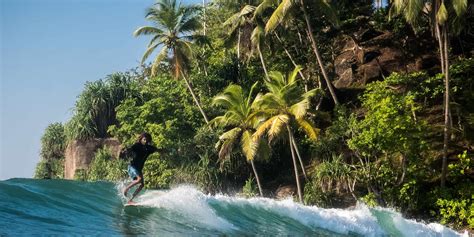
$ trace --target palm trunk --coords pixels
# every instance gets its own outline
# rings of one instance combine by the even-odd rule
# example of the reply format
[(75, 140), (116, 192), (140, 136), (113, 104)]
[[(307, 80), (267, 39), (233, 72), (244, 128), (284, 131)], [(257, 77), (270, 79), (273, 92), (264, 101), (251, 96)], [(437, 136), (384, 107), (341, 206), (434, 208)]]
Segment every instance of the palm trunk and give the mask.
[(287, 131), (288, 129), (290, 148), (292, 157), (294, 168), (296, 182), (297, 186), (297, 190), (298, 194), (299, 202), (303, 203), (301, 188), (299, 177), (296, 160), (295, 156), (295, 152), (292, 143), (291, 130), (287, 124)]
[(443, 40), (443, 47), (444, 67), (445, 82), (444, 111), (444, 116), (445, 120), (444, 127), (443, 155), (442, 166), (441, 183), (441, 187), (445, 187), (447, 172), (447, 167), (448, 149), (450, 137), (450, 116), (449, 118), (450, 110), (450, 102), (449, 98), (450, 96), (449, 73), (448, 40), (447, 31), (447, 27), (448, 26), (444, 25), (442, 34)]
[[(296, 69), (297, 65), (293, 58), (289, 52), (286, 48), (285, 46), (284, 48), (283, 42), (280, 37), (279, 37), (277, 33), (274, 33), (274, 34), (280, 43), (281, 43), (284, 50), (286, 54)], [(303, 73), (302, 74), (301, 70), (298, 72), (299, 74), (305, 82), (305, 87), (308, 87), (306, 82), (307, 80)], [(305, 88), (306, 93), (308, 91), (307, 88)]]
[(237, 46), (237, 55), (239, 61), (240, 59), (240, 48), (241, 34), (241, 30), (239, 27), (238, 31), (238, 35)]
[(262, 65), (265, 75), (267, 81), (269, 81), (268, 71), (267, 70), (264, 60), (263, 55), (260, 48), (260, 44), (257, 44), (257, 50), (259, 54), (259, 55)]
[(253, 159), (251, 160), (250, 160), (253, 171), (256, 178), (257, 184), (259, 189), (260, 195), (261, 196), (263, 197), (263, 194), (259, 178), (257, 171), (255, 167)]
[(190, 93), (191, 93), (193, 99), (195, 103), (199, 109), (202, 115), (203, 116), (206, 123), (207, 124), (209, 124), (209, 121), (206, 115), (201, 106), (199, 101), (196, 96), (192, 88), (192, 87), (189, 82), (184, 73), (181, 71), (182, 76)]
[(299, 160), (300, 165), (302, 169), (302, 171), (304, 175), (305, 179), (307, 179), (307, 176), (305, 170), (304, 165), (297, 146), (295, 140), (293, 133), (290, 130), (290, 135), (292, 138), (291, 142), (293, 146)]
[(203, 34), (205, 37), (206, 33), (206, 1), (204, 0), (202, 1), (203, 13)]
[(309, 17), (306, 10), (305, 5), (303, 0), (300, 0), (301, 7), (302, 7), (307, 27), (307, 33), (310, 39), (312, 48), (314, 53), (315, 54), (322, 73), (325, 80), (328, 88), (335, 104), (335, 105), (339, 105), (339, 103), (333, 88), (332, 84), (329, 79), (321, 59), (317, 46), (316, 42), (312, 33), (312, 28), (309, 19)]

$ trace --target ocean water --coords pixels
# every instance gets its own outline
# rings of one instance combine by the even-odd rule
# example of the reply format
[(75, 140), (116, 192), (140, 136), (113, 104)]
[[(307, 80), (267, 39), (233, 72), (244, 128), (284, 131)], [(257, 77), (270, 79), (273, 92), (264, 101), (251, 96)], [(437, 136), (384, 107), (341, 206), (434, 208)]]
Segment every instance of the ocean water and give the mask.
[(254, 198), (248, 199), (222, 195), (206, 195), (191, 186), (181, 186), (167, 190), (146, 190), (136, 200), (141, 206), (124, 207), (125, 199), (120, 193), (123, 183), (85, 182), (62, 180), (12, 179), (0, 182), (0, 236), (37, 235), (92, 235), (115, 236), (141, 235), (166, 236), (330, 236), (461, 236), (461, 234), (439, 224), (433, 223), (427, 224), (405, 219), (398, 213), (388, 209), (372, 209), (360, 204), (353, 210), (335, 209), (326, 209), (313, 206), (305, 206), (289, 200), (276, 200), (264, 198)]

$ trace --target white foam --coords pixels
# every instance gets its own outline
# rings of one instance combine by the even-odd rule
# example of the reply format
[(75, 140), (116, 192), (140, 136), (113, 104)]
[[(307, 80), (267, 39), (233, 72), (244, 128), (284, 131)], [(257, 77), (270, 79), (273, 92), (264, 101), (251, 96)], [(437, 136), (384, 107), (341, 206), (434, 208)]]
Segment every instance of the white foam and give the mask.
[[(277, 200), (265, 198), (252, 198), (248, 199), (241, 197), (233, 197), (222, 195), (210, 196), (202, 193), (192, 186), (188, 185), (183, 185), (169, 190), (149, 190), (135, 200), (140, 204), (152, 207), (162, 208), (176, 212), (184, 216), (189, 220), (206, 226), (210, 228), (227, 231), (238, 229), (233, 224), (222, 218), (217, 215), (213, 208), (209, 205), (209, 201), (214, 200), (223, 204), (235, 206), (260, 208), (273, 213), (296, 220), (302, 224), (311, 228), (316, 228), (325, 229), (332, 232), (348, 235), (353, 233), (364, 236), (381, 236), (392, 235), (413, 236), (460, 236), (462, 235), (446, 227), (436, 223), (425, 224), (416, 221), (403, 218), (401, 214), (390, 209), (384, 208), (369, 209), (366, 205), (359, 204), (353, 209), (327, 209), (314, 206), (306, 206), (295, 202), (291, 199), (281, 200)], [(122, 190), (124, 183), (117, 184), (117, 190)], [(380, 212), (380, 215), (375, 215), (374, 212)]]
[(377, 219), (371, 215), (370, 211), (367, 207), (362, 206), (354, 210), (332, 209), (326, 209), (313, 206), (305, 206), (294, 202), (290, 199), (282, 200), (276, 200), (264, 198), (253, 198), (249, 199), (241, 198), (227, 197), (222, 195), (215, 197), (219, 200), (239, 205), (249, 205), (267, 210), (296, 220), (304, 225), (315, 228), (325, 229), (337, 233), (343, 234), (356, 233), (365, 236), (380, 236), (384, 234), (384, 232), (377, 223)]
[(397, 229), (404, 236), (409, 237), (440, 236), (446, 237), (457, 236), (462, 236), (461, 234), (454, 231), (440, 224), (436, 223), (432, 223), (426, 224), (418, 222), (417, 221), (403, 218), (401, 214), (390, 209), (386, 208), (375, 208), (378, 210), (385, 212), (390, 215), (394, 225)]
[(141, 205), (167, 209), (181, 214), (185, 216), (190, 220), (206, 226), (220, 230), (229, 230), (236, 229), (235, 226), (217, 215), (207, 202), (209, 196), (204, 194), (193, 187), (188, 185), (183, 185), (166, 191), (154, 190), (147, 191), (135, 200)]

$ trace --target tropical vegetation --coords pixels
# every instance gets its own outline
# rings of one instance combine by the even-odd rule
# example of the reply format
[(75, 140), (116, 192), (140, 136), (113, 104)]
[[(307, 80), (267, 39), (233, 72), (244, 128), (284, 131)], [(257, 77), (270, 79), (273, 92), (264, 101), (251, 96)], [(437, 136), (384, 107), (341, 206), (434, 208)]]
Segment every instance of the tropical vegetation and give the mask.
[[(209, 193), (239, 193), (247, 197), (262, 196), (273, 197), (279, 187), (289, 185), (295, 188), (295, 200), (304, 204), (328, 207), (349, 207), (359, 201), (367, 204), (395, 208), (407, 216), (440, 222), (458, 229), (474, 229), (474, 93), (474, 33), (474, 4), (466, 0), (446, 1), (359, 1), (249, 0), (243, 1), (215, 0), (201, 6), (185, 4), (175, 0), (159, 0), (146, 11), (145, 18), (152, 26), (137, 26), (134, 36), (150, 37), (149, 45), (143, 45), (143, 59), (138, 69), (113, 73), (104, 79), (87, 83), (77, 99), (71, 119), (63, 125), (55, 122), (46, 129), (42, 139), (41, 158), (36, 170), (35, 178), (61, 178), (64, 174), (64, 153), (67, 145), (77, 141), (111, 138), (118, 140), (124, 148), (134, 143), (138, 134), (145, 131), (152, 135), (154, 145), (164, 151), (149, 157), (144, 170), (146, 188), (168, 188), (175, 184), (190, 183)], [(74, 172), (77, 179), (93, 181), (100, 180), (116, 181), (126, 178), (126, 161), (119, 159), (110, 149), (96, 149), (89, 167)]]

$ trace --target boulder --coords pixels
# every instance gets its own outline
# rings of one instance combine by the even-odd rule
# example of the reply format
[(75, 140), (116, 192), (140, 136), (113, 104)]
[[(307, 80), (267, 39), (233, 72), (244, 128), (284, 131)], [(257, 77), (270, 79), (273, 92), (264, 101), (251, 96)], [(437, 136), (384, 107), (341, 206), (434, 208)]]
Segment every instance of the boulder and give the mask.
[[(334, 86), (339, 89), (360, 89), (365, 88), (365, 85), (376, 80), (380, 80), (394, 72), (404, 72), (408, 73), (421, 70), (428, 70), (437, 66), (439, 62), (436, 56), (429, 53), (415, 54), (420, 56), (405, 55), (404, 51), (408, 50), (398, 45), (411, 44), (416, 44), (415, 40), (399, 42), (396, 42), (392, 33), (388, 32), (383, 33), (372, 30), (364, 30), (355, 35), (355, 37), (346, 37), (336, 44), (342, 45), (336, 56), (334, 62), (334, 71), (336, 75), (336, 79), (334, 82)], [(411, 48), (416, 46), (410, 45)]]
[(276, 191), (275, 195), (276, 199), (283, 199), (291, 197), (293, 197), (297, 191), (296, 187), (293, 185), (283, 185), (285, 186), (280, 186)]

